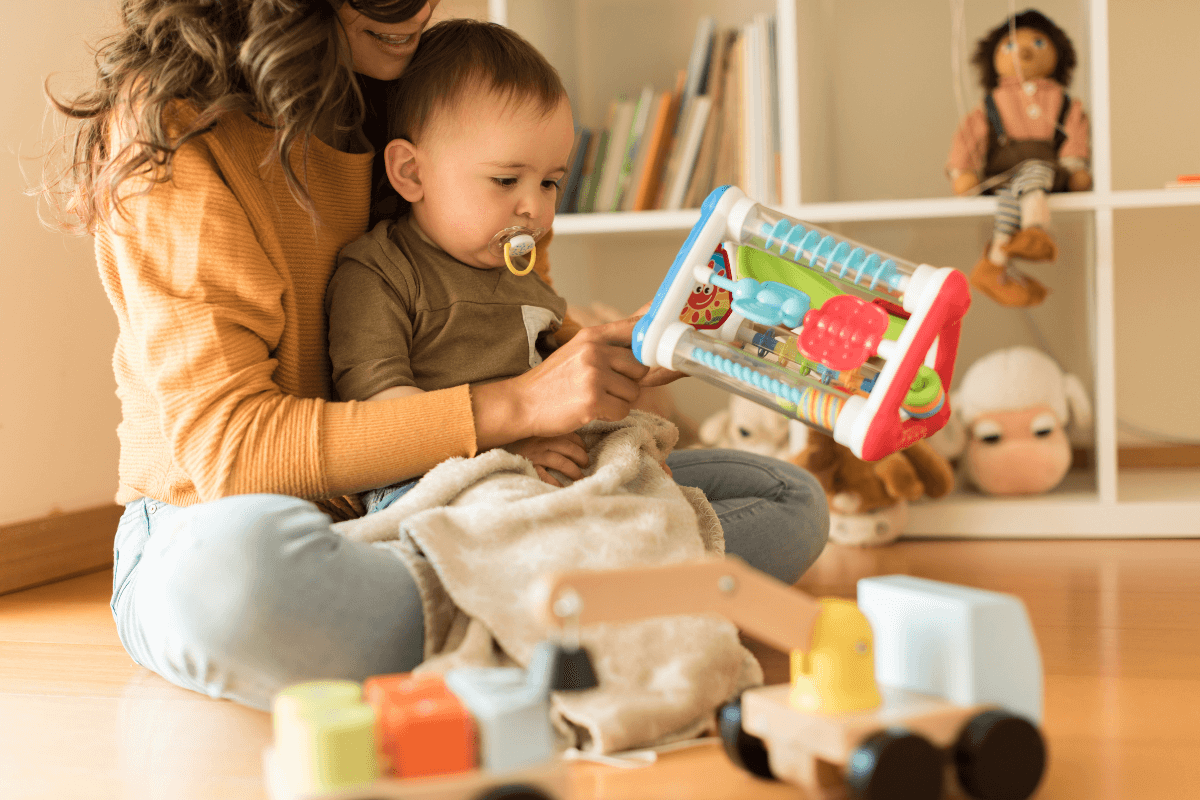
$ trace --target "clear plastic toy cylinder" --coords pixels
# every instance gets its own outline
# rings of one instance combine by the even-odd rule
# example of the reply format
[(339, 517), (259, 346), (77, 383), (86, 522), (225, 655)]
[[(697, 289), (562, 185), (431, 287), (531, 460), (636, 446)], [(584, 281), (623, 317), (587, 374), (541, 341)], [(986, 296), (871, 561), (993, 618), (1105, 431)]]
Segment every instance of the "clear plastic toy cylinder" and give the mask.
[[(729, 335), (722, 335), (721, 339), (740, 345), (744, 351), (748, 346), (761, 350), (772, 350), (781, 342), (796, 338), (796, 332), (778, 325), (772, 326), (765, 325), (743, 318)], [(873, 358), (860, 365), (855, 372), (863, 379), (874, 379), (880, 372), (881, 359)], [(803, 358), (798, 349), (792, 355), (793, 361), (803, 361), (817, 371), (826, 371), (831, 375), (840, 377), (838, 372)]]
[(847, 395), (830, 387), (771, 362), (755, 358), (735, 345), (696, 333), (688, 327), (675, 342), (670, 362), (673, 368), (702, 379), (719, 387), (776, 410), (785, 415), (831, 434)]
[(798, 220), (755, 203), (742, 221), (739, 242), (780, 256), (819, 273), (843, 285), (853, 293), (877, 297), (900, 304), (917, 265), (809, 223)]

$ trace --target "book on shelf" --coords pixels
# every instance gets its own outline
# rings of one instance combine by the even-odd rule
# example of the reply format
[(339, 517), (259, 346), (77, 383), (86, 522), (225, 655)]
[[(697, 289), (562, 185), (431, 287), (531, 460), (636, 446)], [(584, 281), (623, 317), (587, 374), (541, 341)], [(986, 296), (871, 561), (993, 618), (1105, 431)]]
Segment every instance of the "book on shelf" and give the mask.
[(620, 168), (617, 174), (617, 187), (607, 211), (621, 211), (625, 200), (625, 193), (629, 186), (629, 182), (634, 174), (634, 165), (637, 160), (637, 152), (642, 143), (642, 137), (646, 130), (646, 119), (654, 102), (654, 85), (642, 86), (642, 94), (637, 96), (637, 102), (634, 107), (634, 119), (630, 122), (629, 137), (625, 143), (625, 154), (620, 161)]
[(776, 203), (782, 202), (782, 141), (779, 92), (778, 48), (776, 19), (774, 15), (766, 15), (767, 53), (767, 101), (769, 109), (769, 167), (772, 180), (772, 196), (770, 201)]
[(641, 211), (655, 208), (663, 176), (674, 135), (686, 79), (686, 71), (679, 70), (674, 90), (661, 95), (656, 118), (646, 144), (646, 158), (644, 170), (638, 181), (636, 192), (631, 210)]
[(568, 170), (561, 180), (560, 186), (559, 203), (555, 213), (561, 214), (575, 212), (578, 208), (578, 199), (584, 164), (593, 137), (591, 128), (582, 127), (577, 128), (570, 157), (568, 161)]
[(670, 210), (681, 209), (688, 183), (694, 167), (701, 140), (711, 108), (712, 100), (708, 95), (699, 95), (693, 99), (689, 110), (686, 128), (680, 129), (680, 162), (669, 186), (665, 201), (660, 207)]
[(1167, 182), (1164, 187), (1168, 189), (1200, 187), (1200, 174), (1179, 174), (1174, 181)]
[[(620, 175), (617, 181), (617, 197), (613, 199), (612, 211), (630, 211), (634, 200), (631, 195), (637, 191), (634, 183), (635, 175), (643, 166), (646, 153), (646, 135), (649, 125), (649, 119), (655, 112), (655, 107), (660, 97), (654, 93), (654, 86), (648, 84), (642, 87), (642, 94), (637, 99), (637, 106), (634, 110), (634, 126), (629, 134), (629, 144), (625, 146), (625, 159), (620, 167)], [(630, 190), (631, 185), (635, 186)]]
[(716, 27), (716, 19), (712, 16), (704, 16), (698, 20), (689, 57), (687, 68), (687, 77), (681, 101), (682, 114), (686, 112), (695, 97), (704, 93)]
[(728, 68), (730, 51), (738, 32), (733, 30), (719, 32), (715, 41), (707, 81), (707, 91), (713, 100), (693, 171), (683, 203), (684, 208), (698, 208), (707, 196), (718, 184), (714, 183), (717, 157), (723, 134), (724, 112), (723, 106), (726, 95), (726, 73)]
[(676, 75), (676, 83), (673, 90), (665, 95), (666, 103), (660, 108), (659, 117), (655, 122), (654, 129), (647, 145), (648, 150), (646, 172), (637, 188), (637, 195), (634, 199), (634, 211), (647, 211), (658, 206), (662, 179), (667, 167), (667, 159), (671, 154), (671, 147), (679, 120), (679, 110), (682, 105), (684, 88), (689, 73), (681, 69)]
[(740, 171), (741, 160), (739, 155), (744, 146), (742, 78), (744, 41), (740, 31), (735, 31), (730, 43), (722, 107), (722, 137), (719, 143), (714, 166), (713, 182), (715, 186), (726, 185), (745, 186)]
[(652, 208), (659, 209), (665, 208), (666, 200), (679, 170), (682, 159), (682, 141), (684, 137), (684, 132), (690, 127), (690, 119), (694, 112), (694, 104), (684, 105), (682, 97), (674, 132), (668, 145), (662, 176), (652, 201)]
[(649, 106), (645, 126), (637, 146), (627, 184), (620, 195), (619, 210), (624, 211), (629, 211), (633, 209), (638, 188), (645, 175), (650, 147), (650, 139), (654, 133), (654, 129), (661, 111), (663, 97), (662, 93), (656, 93)]
[(585, 155), (578, 193), (574, 208), (575, 212), (587, 212), (592, 210), (595, 192), (595, 184), (597, 173), (596, 168), (598, 156), (605, 148), (608, 134), (606, 130), (600, 130), (594, 132)]
[(688, 69), (688, 79), (685, 89), (685, 94), (689, 99), (703, 93), (705, 89), (709, 63), (713, 41), (716, 31), (716, 18), (707, 14), (698, 21), (689, 58)]
[(604, 126), (597, 137), (597, 144), (594, 153), (585, 164), (585, 181), (581, 189), (581, 195), (578, 208), (582, 212), (591, 212), (595, 210), (595, 205), (600, 182), (603, 176), (603, 169), (607, 156), (612, 126), (616, 113), (618, 101), (614, 100), (609, 105)]
[(614, 210), (620, 176), (636, 110), (636, 101), (622, 98), (618, 100), (610, 132), (607, 149), (593, 210), (597, 212), (606, 212)]
[(594, 209), (595, 197), (607, 148), (610, 127), (615, 110), (615, 100), (609, 107), (603, 128), (594, 131), (593, 137), (584, 160), (576, 211), (583, 213), (590, 212)]
[(763, 15), (756, 15), (754, 19), (743, 27), (744, 48), (742, 52), (743, 56), (742, 91), (744, 95), (743, 111), (744, 145), (741, 152), (741, 171), (745, 180), (744, 188), (748, 196), (767, 202), (771, 200), (770, 173), (768, 159), (770, 109), (767, 100), (767, 87), (768, 75), (765, 69), (767, 58), (766, 30)]

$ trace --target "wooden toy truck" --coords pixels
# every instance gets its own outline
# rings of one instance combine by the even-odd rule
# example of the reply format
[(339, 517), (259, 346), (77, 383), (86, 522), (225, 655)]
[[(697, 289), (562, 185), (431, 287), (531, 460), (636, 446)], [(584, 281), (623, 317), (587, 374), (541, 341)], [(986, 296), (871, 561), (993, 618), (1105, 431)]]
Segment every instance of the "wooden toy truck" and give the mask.
[(632, 620), (657, 615), (715, 613), (726, 617), (755, 638), (791, 654), (791, 683), (750, 689), (720, 711), (719, 725), (726, 752), (735, 763), (760, 777), (781, 779), (802, 786), (814, 797), (846, 793), (867, 800), (933, 800), (941, 796), (948, 774), (969, 796), (983, 800), (1025, 800), (1038, 787), (1046, 762), (1045, 744), (1033, 720), (1040, 718), (1042, 666), (1023, 605), (1012, 596), (904, 576), (865, 579), (859, 583), (859, 604), (843, 599), (815, 599), (732, 558), (638, 569), (560, 573), (550, 579), (547, 616), (558, 624), (578, 625)]

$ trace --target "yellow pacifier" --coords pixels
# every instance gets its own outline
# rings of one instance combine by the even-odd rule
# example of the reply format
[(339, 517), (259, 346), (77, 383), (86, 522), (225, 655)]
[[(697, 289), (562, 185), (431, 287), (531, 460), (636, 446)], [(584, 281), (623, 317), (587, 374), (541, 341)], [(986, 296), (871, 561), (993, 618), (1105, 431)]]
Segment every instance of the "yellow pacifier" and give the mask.
[[(496, 234), (489, 244), (489, 251), (498, 256), (502, 255), (509, 270), (516, 276), (522, 276), (527, 274), (533, 269), (536, 259), (536, 241), (544, 235), (545, 229), (540, 228), (535, 229), (519, 226), (515, 226), (503, 230)], [(522, 269), (518, 269), (512, 261), (513, 257), (519, 257), (529, 255), (528, 264)]]

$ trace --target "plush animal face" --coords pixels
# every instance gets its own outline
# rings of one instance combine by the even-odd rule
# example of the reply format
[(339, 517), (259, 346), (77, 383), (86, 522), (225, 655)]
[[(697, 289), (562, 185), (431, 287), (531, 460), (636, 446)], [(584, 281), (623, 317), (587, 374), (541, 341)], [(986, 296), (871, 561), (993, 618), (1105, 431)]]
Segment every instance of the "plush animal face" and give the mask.
[(1015, 36), (1009, 35), (1002, 38), (994, 51), (994, 66), (998, 75), (1002, 77), (1016, 76), (1018, 62), (1020, 67), (1020, 77), (1025, 80), (1032, 80), (1053, 75), (1057, 66), (1058, 53), (1049, 36), (1033, 28), (1016, 28)]
[(970, 436), (964, 455), (968, 477), (985, 493), (996, 495), (1034, 494), (1048, 491), (1060, 483), (1072, 463), (1070, 444), (1062, 425), (1049, 405), (1037, 405), (1021, 409), (987, 412), (975, 417), (970, 426)]
[(721, 410), (704, 421), (700, 427), (699, 434), (700, 441), (707, 446), (731, 448), (783, 459), (788, 458), (789, 448), (788, 420), (783, 415), (740, 396), (732, 395), (728, 408)]
[(730, 403), (730, 420), (729, 435), (732, 448), (770, 456), (777, 456), (788, 449), (788, 429), (787, 418), (779, 414), (739, 396), (733, 396)]

